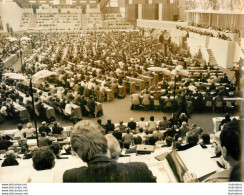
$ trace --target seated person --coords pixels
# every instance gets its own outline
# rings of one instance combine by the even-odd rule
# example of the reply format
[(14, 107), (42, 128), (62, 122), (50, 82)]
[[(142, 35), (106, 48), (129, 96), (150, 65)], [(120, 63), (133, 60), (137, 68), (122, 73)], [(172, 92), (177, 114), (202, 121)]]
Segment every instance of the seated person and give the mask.
[(119, 127), (117, 127), (116, 126), (115, 131), (112, 135), (119, 141), (121, 148), (123, 146), (122, 135), (122, 134), (119, 129)]
[(16, 156), (13, 150), (8, 150), (10, 151), (7, 151), (5, 155), (6, 157), (6, 158), (3, 162), (1, 166), (1, 167), (10, 166), (14, 166), (19, 165), (18, 161), (16, 160)]
[(67, 144), (63, 146), (63, 148), (65, 151), (65, 153), (61, 153), (61, 155), (71, 155), (72, 154), (71, 151), (71, 146), (68, 144)]
[(123, 121), (120, 121), (120, 123), (118, 127), (120, 132), (123, 133), (127, 132), (125, 131), (126, 127), (123, 123)]
[(146, 137), (146, 135), (143, 129), (144, 128), (139, 128), (139, 134), (138, 132), (137, 136), (141, 137), (142, 141), (142, 143), (145, 143)]
[(118, 141), (113, 135), (109, 134), (108, 134), (104, 137), (106, 137), (109, 151), (110, 151), (111, 157), (111, 159), (117, 161), (121, 153), (121, 150), (120, 145)]
[(29, 176), (28, 182), (37, 183), (52, 183), (53, 181), (53, 177), (51, 177), (52, 173), (52, 172), (49, 171), (54, 167), (55, 163), (55, 157), (53, 153), (50, 149), (46, 148), (38, 148), (34, 153), (32, 157), (33, 165), (34, 169), (38, 171), (33, 174)]
[(32, 128), (32, 123), (27, 123), (26, 129), (24, 131), (26, 135), (27, 140), (28, 139), (32, 139), (36, 138), (36, 132), (34, 128)]
[(207, 148), (206, 144), (207, 145), (210, 145), (211, 144), (210, 141), (210, 135), (208, 134), (202, 134), (200, 142), (200, 144), (202, 147), (203, 148)]
[(46, 138), (46, 134), (47, 133), (43, 132), (41, 133), (41, 137), (38, 138), (39, 143), (39, 147), (48, 146), (52, 144), (52, 142), (47, 136)]
[(150, 121), (148, 121), (148, 128), (149, 132), (151, 129), (152, 131), (156, 130), (157, 124), (155, 120), (154, 122), (154, 116), (151, 116), (150, 119)]
[(221, 130), (222, 129), (224, 124), (230, 122), (231, 120), (230, 115), (231, 114), (227, 113), (226, 112), (225, 117), (221, 122), (220, 127), (219, 125), (219, 130)]
[[(238, 123), (238, 127), (236, 129), (236, 125), (231, 122), (224, 126), (224, 129), (221, 131), (220, 136), (220, 140), (222, 156), (227, 163), (226, 162), (225, 168), (223, 171), (217, 172), (210, 176), (202, 182), (229, 182), (230, 180), (231, 173), (232, 169), (236, 164), (240, 162), (241, 155), (240, 130), (240, 121), (235, 121)], [(198, 182), (198, 181), (195, 174), (187, 172), (184, 176), (184, 181), (187, 182)], [(239, 171), (239, 176), (241, 176), (240, 173)]]
[(134, 118), (130, 118), (130, 123), (129, 121), (127, 127), (131, 129), (132, 131), (136, 130), (136, 126), (137, 126), (136, 122), (134, 122)]
[(145, 120), (145, 118), (143, 117), (141, 117), (139, 122), (138, 123), (138, 128), (143, 128), (145, 130), (147, 126), (147, 122), (143, 120)]
[(22, 124), (18, 124), (17, 128), (19, 129), (17, 130), (16, 131), (14, 137), (14, 139), (20, 139), (20, 140), (24, 139), (25, 133), (25, 131), (23, 129), (23, 125)]
[(107, 124), (105, 126), (106, 134), (110, 132), (113, 132), (115, 128), (115, 126), (111, 121), (111, 119), (109, 119), (108, 121), (107, 119)]
[(13, 142), (12, 142), (8, 140), (7, 141), (7, 136), (6, 135), (2, 135), (4, 136), (0, 137), (0, 150), (7, 150), (12, 144), (13, 146)]
[(39, 133), (42, 134), (40, 133), (44, 132), (48, 135), (50, 135), (51, 131), (52, 130), (48, 127), (46, 122), (44, 121), (43, 121), (41, 126), (39, 128)]
[(156, 182), (156, 180), (153, 176), (151, 171), (150, 171), (145, 163), (138, 162), (124, 163), (118, 163), (112, 160), (111, 159), (111, 155), (109, 151), (108, 146), (107, 140), (101, 132), (101, 127), (91, 121), (83, 120), (76, 124), (72, 133), (71, 140), (71, 144), (73, 149), (82, 160), (87, 163), (88, 166), (85, 166), (78, 168), (71, 169), (64, 172), (63, 177), (63, 182)]
[(183, 145), (181, 145), (178, 147), (178, 151), (186, 150), (197, 145), (199, 140), (199, 138), (198, 134), (193, 131), (191, 131), (187, 133), (186, 136), (186, 140), (187, 144)]
[(184, 138), (186, 136), (187, 132), (191, 131), (190, 130), (190, 128), (188, 127), (186, 122), (184, 121), (179, 129), (179, 133), (182, 138)]
[(127, 128), (126, 131), (126, 133), (123, 137), (123, 147), (127, 149), (129, 149), (132, 142), (133, 135), (132, 134), (130, 128)]
[(63, 127), (60, 127), (58, 123), (56, 122), (55, 122), (53, 127), (52, 130), (52, 134), (54, 134), (61, 135), (63, 130)]
[(57, 160), (58, 159), (68, 159), (68, 157), (60, 157), (60, 152), (61, 152), (59, 143), (52, 143), (49, 148), (54, 154)]
[(159, 139), (157, 140), (162, 140), (163, 138), (163, 133), (161, 133), (159, 127), (158, 128), (157, 126), (156, 131), (153, 135), (155, 137)]
[(159, 126), (160, 130), (164, 130), (169, 127), (169, 123), (166, 116), (163, 116), (163, 121), (162, 119), (159, 123)]
[(39, 147), (35, 146), (31, 148), (30, 147), (29, 151), (27, 151), (24, 155), (23, 159), (28, 159), (32, 158), (33, 155), (35, 151), (39, 149)]

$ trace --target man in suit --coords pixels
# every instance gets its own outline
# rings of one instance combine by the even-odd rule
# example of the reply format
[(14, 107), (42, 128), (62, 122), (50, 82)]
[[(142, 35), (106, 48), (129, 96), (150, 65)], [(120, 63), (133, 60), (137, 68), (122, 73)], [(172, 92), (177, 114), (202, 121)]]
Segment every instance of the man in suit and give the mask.
[(62, 134), (63, 128), (59, 126), (60, 125), (56, 122), (55, 121), (54, 126), (52, 129), (52, 134), (58, 134), (58, 135)]
[(134, 118), (130, 118), (130, 123), (129, 121), (127, 126), (133, 131), (134, 130), (135, 130), (137, 125), (135, 121), (134, 123)]
[(63, 182), (127, 182), (156, 182), (156, 178), (152, 174), (145, 163), (139, 162), (122, 163), (118, 163), (111, 159), (111, 155), (108, 146), (106, 137), (102, 133), (102, 128), (98, 124), (91, 121), (83, 120), (76, 124), (73, 130), (71, 140), (71, 144), (73, 149), (83, 161), (87, 163), (88, 166), (83, 166), (79, 168), (76, 168), (65, 171), (63, 177)]
[(39, 128), (39, 132), (41, 135), (44, 131), (48, 136), (51, 132), (51, 129), (48, 127), (46, 122), (44, 121), (43, 121), (41, 126)]

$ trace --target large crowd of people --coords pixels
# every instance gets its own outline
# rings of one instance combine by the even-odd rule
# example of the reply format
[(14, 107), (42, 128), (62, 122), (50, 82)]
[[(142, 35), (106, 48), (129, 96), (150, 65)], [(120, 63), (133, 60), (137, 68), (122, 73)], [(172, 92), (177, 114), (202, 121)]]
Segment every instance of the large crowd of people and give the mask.
[[(78, 168), (66, 169), (61, 178), (61, 182), (156, 182), (156, 177), (152, 173), (146, 163), (134, 162), (120, 163), (119, 160), (132, 153), (137, 153), (137, 145), (144, 145), (158, 146), (172, 150), (183, 151), (199, 145), (204, 149), (213, 144), (215, 154), (219, 159), (218, 163), (225, 171), (207, 178), (205, 182), (238, 180), (236, 172), (232, 173), (235, 177), (230, 176), (230, 172), (240, 163), (240, 122), (237, 118), (231, 119), (229, 113), (221, 123), (220, 131), (212, 135), (207, 134), (203, 129), (195, 124), (189, 126), (188, 119), (193, 112), (214, 111), (225, 111), (236, 106), (225, 98), (239, 97), (237, 82), (232, 84), (227, 75), (217, 68), (208, 64), (198, 57), (192, 57), (189, 52), (162, 36), (158, 39), (145, 38), (139, 31), (120, 32), (87, 32), (83, 34), (71, 33), (25, 33), (21, 36), (32, 37), (32, 42), (22, 44), (23, 62), (20, 70), (16, 72), (18, 76), (23, 75), (17, 79), (10, 76), (14, 71), (10, 68), (4, 69), (0, 79), (0, 123), (13, 118), (19, 118), (21, 123), (13, 135), (5, 134), (0, 137), (0, 153), (6, 153), (1, 166), (18, 166), (20, 154), (25, 159), (32, 159), (34, 169), (39, 171), (29, 176), (26, 182), (45, 182), (37, 176), (51, 174), (57, 160), (68, 159), (73, 155), (77, 156), (87, 165)], [(165, 115), (159, 122), (152, 115), (149, 120), (142, 117), (137, 122), (131, 117), (127, 124), (122, 121), (115, 125), (111, 119), (104, 123), (99, 118), (96, 124), (90, 120), (82, 120), (83, 117), (95, 117), (100, 116), (104, 113), (98, 107), (103, 101), (111, 101), (115, 98), (124, 98), (127, 94), (131, 94), (131, 109), (158, 110), (165, 112), (173, 112), (172, 117), (168, 119)], [(55, 121), (56, 114), (73, 121), (73, 125), (68, 132)], [(35, 115), (40, 120), (44, 120), (37, 133), (30, 122)], [(197, 182), (194, 174), (187, 172), (184, 176), (184, 182)], [(39, 71), (46, 71), (48, 76), (38, 78)], [(28, 144), (29, 140), (38, 140), (34, 147)], [(151, 67), (158, 68), (165, 71), (150, 70)], [(177, 70), (185, 72), (185, 74), (177, 75)], [(30, 86), (29, 78), (32, 78), (32, 86)], [(3, 57), (7, 55), (4, 48)], [(54, 127), (49, 127), (52, 122)], [(24, 123), (28, 124), (24, 129)]]
[[(55, 161), (64, 159), (69, 160), (71, 156), (76, 154), (88, 166), (83, 166), (79, 168), (74, 168), (69, 170), (64, 168), (63, 175), (59, 177), (59, 182), (156, 182), (156, 178), (148, 168), (147, 164), (137, 162), (121, 163), (120, 159), (137, 152), (137, 147), (144, 145), (159, 146), (170, 150), (183, 151), (199, 145), (204, 149), (211, 148), (214, 154), (218, 164), (222, 169), (201, 182), (214, 182), (241, 181), (240, 173), (235, 170), (239, 167), (241, 153), (240, 148), (240, 121), (235, 118), (231, 120), (229, 114), (226, 114), (225, 119), (222, 120), (220, 129), (217, 133), (209, 135), (194, 123), (190, 128), (187, 119), (182, 120), (176, 119), (177, 124), (174, 123), (172, 118), (168, 120), (165, 116), (159, 121), (154, 121), (153, 115), (148, 122), (142, 116), (140, 121), (136, 122), (132, 117), (128, 123), (119, 122), (119, 124), (115, 124), (109, 119), (105, 125), (99, 118), (98, 123), (87, 120), (83, 120), (77, 123), (72, 127), (70, 141), (69, 143), (59, 142), (63, 134), (63, 128), (56, 123), (50, 129), (44, 121), (38, 131), (39, 139), (39, 147), (35, 146), (28, 146), (28, 139), (36, 139), (36, 137), (28, 137), (31, 128), (28, 124), (26, 128), (19, 124), (18, 129), (13, 136), (5, 135), (1, 136), (0, 145), (0, 151), (6, 151), (1, 167), (12, 166), (22, 166), (18, 164), (25, 159), (32, 159), (33, 163), (33, 169), (38, 170), (35, 174), (27, 175), (28, 182), (44, 182), (42, 177), (38, 178), (37, 176), (40, 171), (45, 170), (45, 175), (49, 175), (51, 181), (53, 172), (51, 169), (55, 168)], [(186, 172), (184, 176), (184, 182), (198, 182), (194, 173)], [(13, 146), (17, 139), (19, 147)], [(34, 129), (32, 129), (31, 136), (34, 136)], [(56, 142), (53, 138), (57, 138)]]
[[(28, 33), (21, 35), (31, 37), (35, 42), (27, 43), (22, 46), (23, 60), (22, 69), (16, 73), (29, 77), (32, 76), (33, 84), (34, 99), (36, 108), (35, 111), (36, 115), (44, 120), (54, 120), (55, 113), (46, 111), (53, 109), (64, 117), (74, 120), (84, 117), (96, 117), (102, 115), (101, 103), (105, 101), (111, 101), (115, 98), (124, 98), (127, 94), (131, 94), (132, 102), (132, 109), (158, 110), (183, 111), (189, 114), (194, 111), (201, 111), (206, 108), (210, 107), (210, 110), (229, 109), (225, 105), (234, 106), (233, 102), (226, 102), (223, 98), (238, 96), (238, 89), (233, 85), (225, 74), (217, 68), (207, 64), (198, 57), (191, 57), (188, 51), (178, 46), (170, 40), (145, 38), (140, 32), (136, 31), (130, 32), (89, 32), (82, 34), (72, 33), (62, 34), (46, 32), (42, 34), (32, 33)], [(3, 70), (1, 87), (2, 91), (0, 100), (2, 101), (0, 120), (4, 121), (6, 117), (18, 116), (18, 110), (14, 105), (18, 104), (26, 108), (31, 116), (34, 111), (31, 105), (31, 90), (29, 85), (28, 78), (23, 80), (13, 79), (6, 74), (14, 72), (10, 68)], [(188, 74), (175, 77), (173, 71), (180, 66), (183, 70)], [(149, 67), (158, 67), (167, 71), (165, 72), (160, 72), (151, 71)], [(47, 71), (49, 75), (45, 78), (36, 76), (42, 71)]]

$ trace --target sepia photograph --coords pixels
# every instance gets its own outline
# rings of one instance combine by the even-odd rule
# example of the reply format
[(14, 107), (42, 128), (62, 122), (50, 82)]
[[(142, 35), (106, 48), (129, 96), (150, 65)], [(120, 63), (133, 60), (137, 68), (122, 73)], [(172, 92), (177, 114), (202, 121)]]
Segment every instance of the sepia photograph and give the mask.
[(242, 182), (243, 160), (242, 142), (244, 90), (244, 0), (0, 0), (0, 183), (111, 183), (219, 183)]

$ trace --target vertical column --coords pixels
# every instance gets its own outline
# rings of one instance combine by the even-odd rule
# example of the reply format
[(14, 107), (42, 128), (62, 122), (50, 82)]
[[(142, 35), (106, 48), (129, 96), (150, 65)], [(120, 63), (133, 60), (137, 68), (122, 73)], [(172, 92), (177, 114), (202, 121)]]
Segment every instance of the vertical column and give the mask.
[(163, 9), (163, 4), (161, 3), (159, 3), (158, 10), (159, 8), (158, 12), (159, 16), (158, 15), (159, 21), (162, 21), (163, 17), (162, 19)]
[(142, 17), (142, 4), (138, 4), (138, 19), (140, 19), (141, 21)]

